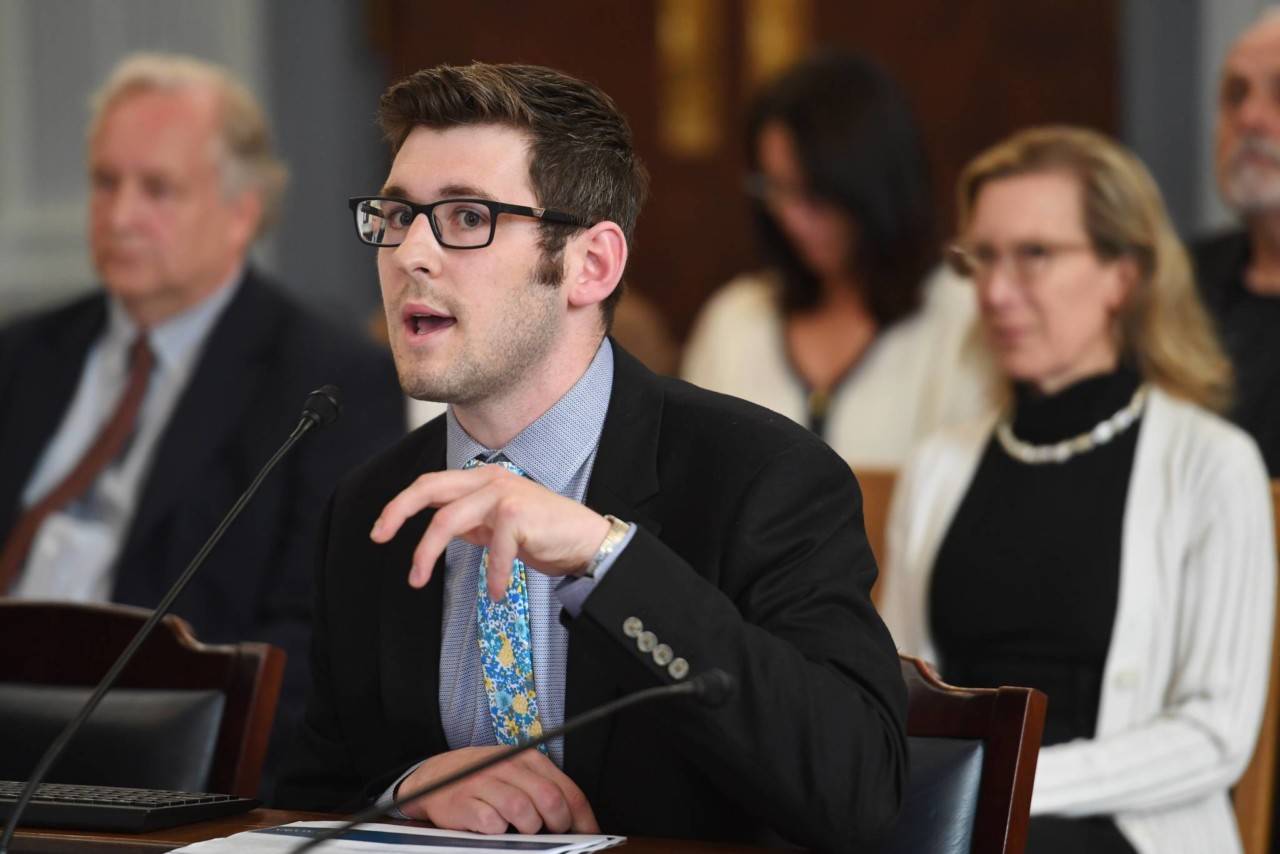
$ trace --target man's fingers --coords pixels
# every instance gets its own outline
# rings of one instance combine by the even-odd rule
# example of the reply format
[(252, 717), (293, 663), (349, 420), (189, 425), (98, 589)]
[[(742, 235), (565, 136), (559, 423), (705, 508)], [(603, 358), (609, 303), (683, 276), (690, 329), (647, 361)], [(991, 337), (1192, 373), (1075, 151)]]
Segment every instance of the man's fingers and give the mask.
[(421, 587), (427, 583), (437, 560), (450, 541), (484, 525), (489, 512), (496, 500), (496, 495), (492, 487), (484, 487), (478, 490), (465, 494), (437, 511), (415, 550), (409, 579), (412, 586)]
[(526, 834), (536, 833), (543, 827), (543, 818), (528, 791), (519, 783), (509, 781), (507, 775), (495, 775), (483, 777), (472, 790), (471, 794), (493, 808), (503, 821), (515, 827), (518, 832)]
[[(534, 751), (528, 751), (434, 794), (414, 801), (406, 809), (407, 814), (426, 818), (442, 828), (495, 834), (504, 832), (509, 824), (522, 833), (535, 833), (544, 827), (553, 832), (596, 833), (599, 828), (586, 798), (576, 784), (547, 757)], [(465, 748), (426, 760), (410, 777), (407, 784), (418, 786), (447, 774), (480, 756), (490, 755), (504, 747)]]
[(546, 756), (535, 750), (530, 750), (521, 755), (524, 764), (530, 771), (554, 785), (559, 793), (559, 798), (567, 812), (567, 824), (555, 832), (598, 833), (599, 827), (588, 799), (576, 783)]
[(489, 539), (489, 550), (486, 579), (490, 601), (497, 602), (505, 598), (513, 572), (513, 565), (519, 548), (515, 509), (511, 503), (500, 499), (490, 509), (488, 516), (491, 523), (491, 533)]
[[(550, 831), (563, 833), (573, 825), (572, 812), (559, 785), (547, 775), (545, 768), (539, 766), (532, 770), (527, 763), (514, 761), (495, 767), (495, 776), (521, 791), (537, 811), (541, 823)], [(548, 759), (547, 765), (559, 772)]]
[(472, 832), (494, 835), (503, 833), (507, 830), (508, 822), (491, 805), (476, 797), (460, 798), (459, 808), (464, 812), (462, 827), (453, 829), (462, 829)]
[(564, 780), (568, 782), (568, 789), (562, 788), (563, 796), (570, 812), (571, 822), (568, 832), (594, 834), (600, 832), (600, 827), (588, 800), (579, 787), (569, 778), (565, 775)]
[(370, 536), (375, 542), (384, 543), (393, 538), (406, 520), (427, 507), (443, 505), (484, 486), (492, 480), (496, 473), (490, 470), (496, 467), (483, 466), (467, 470), (453, 470), (434, 472), (422, 475), (388, 502), (372, 528)]

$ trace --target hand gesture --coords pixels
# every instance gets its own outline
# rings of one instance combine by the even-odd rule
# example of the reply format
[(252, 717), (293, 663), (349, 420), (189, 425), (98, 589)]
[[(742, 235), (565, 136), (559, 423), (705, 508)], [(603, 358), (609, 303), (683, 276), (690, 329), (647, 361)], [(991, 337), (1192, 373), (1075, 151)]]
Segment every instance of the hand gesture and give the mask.
[(442, 471), (422, 475), (387, 504), (371, 530), (371, 539), (382, 544), (390, 540), (408, 518), (428, 507), (439, 508), (415, 550), (408, 583), (418, 588), (428, 583), (437, 560), (451, 540), (458, 537), (489, 548), (487, 581), (490, 598), (497, 601), (505, 596), (516, 556), (544, 574), (555, 576), (582, 573), (609, 531), (609, 522), (594, 511), (498, 465), (485, 465), (470, 469)]

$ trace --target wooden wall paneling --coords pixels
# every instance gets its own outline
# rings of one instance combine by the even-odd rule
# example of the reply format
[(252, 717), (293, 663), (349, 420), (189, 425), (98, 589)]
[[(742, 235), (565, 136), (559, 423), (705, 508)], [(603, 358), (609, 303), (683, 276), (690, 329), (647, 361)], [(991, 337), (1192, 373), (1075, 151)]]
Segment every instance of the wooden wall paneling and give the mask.
[[(547, 64), (593, 81), (610, 94), (628, 117), (653, 180), (649, 200), (640, 220), (627, 282), (655, 302), (679, 338), (684, 338), (699, 306), (722, 283), (757, 264), (747, 201), (741, 190), (744, 169), (743, 114), (749, 91), (746, 17), (761, 0), (717, 0), (723, 35), (707, 46), (721, 56), (702, 64), (721, 75), (715, 84), (725, 100), (717, 120), (725, 125), (713, 151), (699, 156), (672, 154), (659, 139), (662, 81), (657, 36), (661, 0), (603, 3), (592, 0), (554, 0), (533, 4), (478, 2), (461, 7), (410, 0), (366, 0), (374, 42), (387, 57), (391, 80), (424, 66), (478, 60)], [(933, 174), (943, 237), (953, 221), (953, 184), (964, 163), (980, 150), (1018, 128), (1051, 121), (1079, 123), (1115, 133), (1119, 110), (1119, 4), (1113, 0), (1044, 0), (1023, 4), (986, 0), (920, 0), (896, 4), (831, 0), (803, 0), (807, 30), (820, 44), (864, 50), (900, 78), (920, 117)]]

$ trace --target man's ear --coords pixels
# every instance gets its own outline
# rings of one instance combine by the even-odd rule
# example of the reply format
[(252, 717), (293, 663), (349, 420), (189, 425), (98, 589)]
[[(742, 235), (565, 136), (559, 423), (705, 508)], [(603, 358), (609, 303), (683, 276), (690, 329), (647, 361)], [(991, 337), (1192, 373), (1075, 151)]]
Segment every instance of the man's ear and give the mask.
[(604, 220), (572, 238), (566, 248), (566, 297), (570, 307), (583, 307), (600, 303), (611, 294), (620, 282), (628, 255), (626, 238), (618, 224)]
[(254, 242), (265, 214), (264, 201), (260, 193), (244, 189), (227, 202), (233, 209), (232, 227), (233, 231), (232, 240), (234, 244), (243, 246), (243, 251), (247, 252)]

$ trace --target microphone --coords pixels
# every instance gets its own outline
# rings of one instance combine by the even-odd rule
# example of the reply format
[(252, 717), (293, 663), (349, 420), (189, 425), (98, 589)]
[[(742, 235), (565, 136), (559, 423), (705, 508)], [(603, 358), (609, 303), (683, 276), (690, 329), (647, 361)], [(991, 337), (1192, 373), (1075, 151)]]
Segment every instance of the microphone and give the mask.
[(691, 687), (690, 693), (704, 705), (710, 708), (718, 708), (724, 705), (736, 690), (736, 680), (728, 673), (718, 668), (714, 668), (695, 677), (685, 684)]
[(374, 805), (354, 815), (343, 825), (325, 830), (290, 850), (287, 854), (300, 854), (353, 828), (453, 784), (553, 739), (610, 716), (626, 708), (650, 701), (683, 696), (692, 697), (709, 708), (719, 708), (732, 696), (736, 689), (736, 679), (717, 667), (682, 682), (638, 691), (587, 711), (536, 738), (523, 740), (509, 748), (463, 768), (444, 778), (424, 785), (406, 794), (402, 794), (386, 806)]
[(307, 398), (299, 421), (287, 439), (268, 461), (241, 495), (102, 679), (84, 705), (46, 750), (26, 784), (10, 815), (0, 839), (0, 854), (6, 854), (21, 817), (36, 790), (75, 735), (119, 677), (137, 651), (204, 563), (211, 551), (257, 491), (264, 479), (288, 451), (313, 427), (327, 425), (336, 419), (341, 411), (339, 388), (332, 385), (325, 385), (311, 393)]
[(326, 384), (311, 392), (304, 403), (302, 418), (311, 420), (314, 426), (326, 426), (336, 420), (341, 414), (340, 390), (332, 384)]

